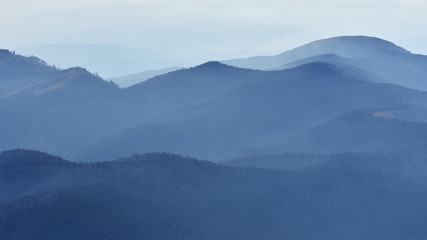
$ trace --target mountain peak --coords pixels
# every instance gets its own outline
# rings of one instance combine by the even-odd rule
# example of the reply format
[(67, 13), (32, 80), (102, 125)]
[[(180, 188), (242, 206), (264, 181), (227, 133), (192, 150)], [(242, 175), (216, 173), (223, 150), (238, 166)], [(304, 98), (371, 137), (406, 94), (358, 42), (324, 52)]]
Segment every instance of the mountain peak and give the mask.
[(328, 43), (333, 44), (337, 44), (337, 43), (345, 45), (347, 47), (353, 48), (356, 47), (368, 49), (376, 51), (385, 51), (385, 50), (398, 52), (403, 53), (410, 53), (406, 50), (389, 41), (376, 37), (358, 35), (355, 36), (341, 36), (324, 39), (313, 42), (303, 46), (306, 46), (312, 44), (320, 44), (318, 43), (324, 44)]
[(4, 151), (0, 153), (0, 166), (4, 167), (8, 166), (11, 167), (15, 167), (25, 165), (32, 165), (51, 164), (58, 165), (67, 164), (72, 163), (59, 157), (42, 152), (33, 150), (19, 149), (10, 150)]
[(75, 72), (80, 73), (88, 73), (90, 72), (86, 69), (85, 68), (76, 66), (77, 67), (72, 67), (67, 70)]
[(310, 57), (328, 54), (333, 54), (343, 58), (354, 59), (352, 60), (375, 59), (386, 58), (392, 55), (399, 54), (410, 54), (410, 52), (398, 46), (393, 43), (376, 37), (360, 36), (341, 36), (318, 40), (284, 52), (274, 56), (259, 56), (257, 57), (234, 59), (223, 62), (232, 66), (246, 68), (266, 70), (272, 69), (299, 60)]
[(376, 37), (360, 36), (340, 36), (314, 41), (291, 50), (287, 51), (275, 56), (283, 61), (292, 61), (303, 58), (313, 56), (325, 54), (334, 54), (345, 58), (356, 59), (371, 59), (381, 57), (393, 53), (406, 54), (410, 52), (398, 46), (393, 43)]
[(4, 55), (8, 55), (12, 53), (8, 50), (6, 49), (0, 49), (0, 56)]
[(86, 69), (81, 67), (73, 67), (68, 69), (64, 70), (63, 75), (59, 76), (56, 80), (63, 81), (67, 81), (72, 80), (72, 82), (77, 83), (79, 85), (87, 87), (91, 85), (97, 89), (110, 88), (118, 89), (119, 88), (114, 82), (110, 81), (109, 82), (103, 79), (96, 74), (90, 72)]
[(16, 65), (21, 64), (21, 68), (24, 64), (27, 69), (29, 65), (32, 65), (38, 67), (51, 68), (49, 69), (54, 70), (54, 68), (50, 66), (48, 66), (46, 62), (43, 60), (37, 57), (33, 56), (24, 56), (17, 54), (13, 51), (12, 51), (5, 49), (0, 49), (0, 59), (1, 63), (0, 68), (2, 67), (11, 68)]
[(217, 61), (211, 61), (204, 63), (200, 65), (193, 67), (193, 69), (203, 70), (203, 71), (207, 70), (218, 71), (216, 70), (229, 69), (234, 69), (235, 67), (228, 65), (225, 64)]

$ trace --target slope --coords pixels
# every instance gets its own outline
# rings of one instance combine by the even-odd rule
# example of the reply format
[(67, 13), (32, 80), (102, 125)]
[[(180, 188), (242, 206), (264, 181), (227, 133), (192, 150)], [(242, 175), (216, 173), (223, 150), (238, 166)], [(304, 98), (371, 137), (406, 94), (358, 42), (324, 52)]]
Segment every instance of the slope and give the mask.
[(419, 92), (395, 86), (373, 83), (349, 78), (338, 72), (336, 68), (328, 64), (320, 63), (312, 63), (301, 67), (285, 71), (265, 72), (259, 71), (254, 73), (251, 83), (240, 87), (231, 89), (206, 101), (197, 103), (192, 106), (174, 110), (160, 114), (151, 120), (112, 136), (87, 149), (79, 158), (83, 160), (115, 158), (121, 156), (137, 152), (154, 151), (165, 151), (178, 153), (216, 161), (230, 157), (246, 149), (256, 147), (294, 135), (319, 124), (338, 114), (355, 109), (371, 107), (390, 110), (403, 110), (410, 106), (423, 106), (427, 101), (427, 95), (423, 92)]
[(136, 73), (120, 76), (109, 78), (108, 80), (112, 81), (121, 87), (124, 88), (140, 83), (156, 76), (182, 69), (182, 67), (169, 67), (171, 68), (166, 68), (154, 70), (148, 70)]
[[(341, 169), (334, 170), (318, 168), (290, 171), (281, 171), (231, 168), (170, 154), (145, 154), (118, 161), (94, 164), (84, 164), (68, 178), (81, 178), (86, 175), (99, 180), (95, 181), (82, 181), (70, 187), (59, 187), (48, 192), (25, 196), (4, 202), (0, 206), (0, 233), (3, 239), (47, 239), (51, 238), (72, 239), (128, 239), (132, 238), (155, 239), (284, 239), (312, 239), (317, 238), (332, 239), (424, 239), (426, 232), (424, 227), (426, 206), (425, 201), (426, 194), (406, 181), (400, 181), (383, 174), (373, 174)], [(31, 171), (16, 175), (20, 176), (31, 175)], [(58, 175), (63, 174), (59, 168)]]
[(361, 36), (344, 36), (318, 40), (274, 56), (264, 56), (224, 61), (224, 63), (231, 65), (245, 68), (264, 69), (268, 69), (280, 66), (292, 62), (309, 57), (327, 54), (334, 54), (345, 58), (360, 59), (372, 58), (373, 56), (392, 53), (409, 54), (409, 52), (402, 48), (390, 42), (378, 38)]
[(53, 76), (58, 73), (58, 70), (52, 67), (47, 65), (44, 61), (34, 56), (28, 57), (21, 56), (9, 51), (4, 49), (0, 49), (0, 96), (15, 91), (28, 85), (34, 83), (38, 81), (47, 79)]
[[(52, 69), (43, 64), (20, 70), (16, 67), (11, 67), (9, 72), (17, 71), (14, 78), (4, 78), (19, 83), (20, 87), (0, 96), (0, 108), (4, 114), (0, 119), (2, 138), (0, 142), (0, 149), (5, 149), (21, 147), (26, 148), (32, 148), (64, 154), (75, 147), (82, 146), (105, 135), (102, 134), (118, 122), (116, 115), (110, 113), (112, 109), (118, 114), (122, 112), (119, 96), (121, 91), (117, 86), (98, 77), (81, 68), (72, 68), (64, 70)], [(11, 59), (3, 62), (1, 66), (5, 68), (16, 60), (29, 61), (29, 59), (21, 56), (15, 56)], [(104, 117), (107, 121), (101, 122)], [(86, 137), (82, 138), (87, 133)]]
[[(333, 54), (350, 60), (352, 61), (345, 60), (342, 64), (346, 64), (351, 63), (351, 66), (363, 70), (372, 76), (372, 80), (380, 82), (390, 83), (415, 89), (427, 90), (427, 81), (425, 80), (427, 76), (427, 56), (421, 55), (413, 54), (398, 46), (390, 42), (377, 38), (361, 36), (346, 36), (342, 37), (337, 37), (315, 41), (297, 48), (285, 52), (275, 56), (266, 56), (231, 60), (223, 62), (234, 66), (257, 69), (282, 69), (288, 67), (289, 64), (294, 65), (299, 61), (306, 63), (309, 58), (327, 54)], [(337, 59), (328, 59), (324, 58), (325, 61), (335, 64)]]
[(303, 133), (275, 143), (271, 144), (264, 148), (253, 150), (256, 152), (262, 151), (267, 152), (288, 152), (286, 151), (299, 152), (326, 153), (352, 151), (378, 153), (386, 153), (401, 156), (407, 158), (419, 158), (426, 155), (427, 139), (427, 123), (423, 123), (404, 121), (392, 118), (385, 112), (374, 110), (358, 110), (340, 115)]

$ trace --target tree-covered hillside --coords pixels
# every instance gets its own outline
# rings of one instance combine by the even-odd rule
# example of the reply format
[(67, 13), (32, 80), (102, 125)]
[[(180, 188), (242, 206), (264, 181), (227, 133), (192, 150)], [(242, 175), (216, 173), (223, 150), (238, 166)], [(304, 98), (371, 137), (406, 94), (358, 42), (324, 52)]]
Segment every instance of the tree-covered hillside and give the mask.
[[(31, 189), (2, 200), (0, 207), (0, 234), (3, 239), (184, 239), (353, 239), (424, 239), (427, 206), (425, 201), (427, 192), (408, 181), (396, 181), (395, 177), (384, 173), (365, 172), (350, 168), (326, 168), (319, 165), (304, 169), (282, 170), (243, 169), (224, 166), (181, 156), (162, 153), (136, 155), (110, 162), (83, 164), (72, 163), (50, 155), (24, 150), (2, 152), (0, 159), (0, 172), (9, 176), (2, 179), (2, 183), (12, 186), (32, 182)], [(1, 187), (1, 195), (9, 194), (10, 190)]]

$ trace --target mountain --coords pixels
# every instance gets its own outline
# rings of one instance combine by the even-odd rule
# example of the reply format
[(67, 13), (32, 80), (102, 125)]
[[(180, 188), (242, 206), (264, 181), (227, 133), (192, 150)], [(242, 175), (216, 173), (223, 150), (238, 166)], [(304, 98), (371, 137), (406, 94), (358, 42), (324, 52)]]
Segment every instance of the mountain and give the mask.
[(35, 82), (43, 80), (51, 77), (58, 73), (58, 70), (52, 67), (47, 65), (44, 61), (38, 58), (33, 56), (29, 57), (25, 57), (14, 53), (4, 49), (0, 49), (0, 96), (4, 95), (4, 94), (18, 90), (26, 86)]
[[(0, 108), (3, 113), (0, 119), (2, 137), (0, 141), (0, 149), (20, 148), (31, 148), (65, 154), (77, 145), (83, 146), (94, 140), (107, 135), (112, 122), (117, 120), (115, 124), (123, 120), (111, 114), (111, 110), (118, 114), (123, 112), (118, 101), (120, 90), (115, 84), (106, 81), (82, 68), (77, 67), (64, 70), (60, 70), (46, 65), (43, 61), (33, 57), (25, 57), (8, 52), (3, 52), (2, 58), (0, 81), (4, 83), (3, 92), (0, 97)], [(108, 121), (102, 121), (102, 117), (108, 119)], [(82, 139), (83, 134), (86, 138)]]
[[(16, 198), (30, 194), (36, 194), (68, 185), (69, 185), (73, 182), (69, 171), (74, 168), (74, 164), (59, 157), (38, 151), (22, 150), (9, 150), (0, 153), (0, 202)], [(68, 173), (64, 175), (65, 172), (69, 172)]]
[(140, 83), (149, 79), (153, 77), (171, 72), (182, 69), (181, 67), (169, 67), (171, 68), (167, 68), (155, 70), (148, 70), (132, 74), (110, 78), (108, 80), (112, 81), (121, 87), (124, 88)]
[(270, 145), (262, 150), (258, 149), (254, 152), (285, 152), (289, 151), (296, 152), (328, 153), (337, 152), (352, 151), (378, 153), (387, 153), (399, 156), (417, 158), (421, 158), (426, 155), (427, 139), (427, 123), (413, 122), (404, 121), (387, 117), (386, 112), (366, 111), (360, 110), (348, 113), (345, 113), (300, 134)]
[[(158, 77), (124, 90), (117, 87), (114, 83), (108, 82), (82, 68), (77, 67), (64, 70), (60, 70), (48, 66), (40, 60), (21, 56), (10, 53), (9, 59), (5, 59), (4, 75), (16, 72), (26, 76), (30, 81), (24, 82), (20, 88), (4, 93), (0, 98), (0, 110), (6, 113), (0, 119), (2, 138), (0, 142), (0, 149), (21, 148), (33, 148), (72, 158), (84, 148), (120, 131), (145, 121), (162, 112), (209, 98), (228, 89), (246, 84), (246, 79), (255, 71), (249, 70), (239, 70), (225, 65), (213, 62), (204, 64), (194, 68), (177, 71), (172, 74)], [(33, 72), (18, 71), (6, 64), (19, 61), (35, 63), (34, 70), (41, 72), (40, 78), (31, 78)], [(11, 78), (0, 78), (8, 82)], [(21, 81), (20, 77), (15, 81)]]
[(232, 89), (241, 87), (259, 79), (264, 73), (252, 70), (235, 68), (218, 62), (208, 62), (191, 68), (184, 69), (157, 76), (144, 82), (134, 85), (123, 90), (126, 101), (133, 105), (138, 112), (144, 112), (146, 116), (159, 114), (176, 108), (183, 107), (214, 98), (218, 95), (231, 90)]
[(380, 173), (399, 178), (403, 181), (409, 181), (421, 187), (425, 185), (425, 181), (427, 178), (427, 164), (425, 160), (417, 156), (401, 156), (393, 154), (377, 154), (362, 152), (321, 153), (309, 153), (305, 152), (293, 153), (285, 152), (273, 154), (258, 154), (238, 157), (221, 162), (222, 165), (244, 168), (278, 169), (291, 171), (295, 170), (315, 168), (321, 168), (357, 171), (373, 174), (380, 172)]
[[(312, 63), (293, 69), (269, 72), (239, 69), (217, 64), (218, 68), (209, 76), (204, 69), (203, 73), (211, 78), (188, 80), (181, 83), (192, 88), (185, 88), (175, 84), (168, 92), (167, 76), (172, 83), (175, 74), (163, 75), (161, 80), (153, 79), (145, 84), (158, 84), (163, 91), (166, 106), (176, 102), (187, 102), (193, 105), (179, 107), (156, 115), (147, 121), (111, 136), (91, 146), (80, 156), (79, 160), (100, 159), (111, 159), (137, 152), (156, 151), (174, 152), (214, 161), (226, 159), (240, 154), (251, 148), (257, 149), (269, 143), (280, 141), (323, 123), (336, 116), (356, 109), (376, 108), (380, 111), (407, 111), (413, 107), (423, 108), (427, 102), (427, 93), (385, 84), (381, 84), (350, 78), (339, 71), (335, 66), (324, 63)], [(225, 83), (214, 85), (226, 88), (219, 92), (213, 87), (209, 87), (207, 91), (202, 87), (221, 81), (231, 84), (227, 89)], [(194, 97), (194, 92), (206, 98), (202, 101), (190, 101), (189, 97)], [(146, 96), (157, 92), (151, 88), (147, 88)], [(193, 70), (201, 71), (206, 65)], [(144, 87), (144, 85), (137, 85), (134, 87)], [(132, 86), (129, 90), (135, 90)]]
[[(372, 80), (380, 82), (390, 83), (411, 88), (423, 90), (427, 90), (427, 81), (425, 81), (427, 74), (427, 56), (414, 54), (390, 42), (378, 38), (361, 36), (342, 36), (316, 41), (274, 56), (263, 56), (241, 59), (228, 60), (223, 62), (230, 65), (239, 67), (255, 69), (282, 69), (286, 68), (290, 65), (294, 67), (299, 60), (303, 64), (308, 63), (310, 57), (315, 61), (321, 56), (332, 54), (345, 59), (342, 64), (350, 64), (354, 67), (362, 70), (372, 76)], [(324, 61), (336, 64), (338, 58), (328, 59), (323, 57)]]
[(315, 56), (327, 54), (334, 54), (344, 58), (357, 59), (361, 59), (372, 58), (373, 56), (392, 53), (405, 54), (411, 54), (408, 51), (390, 42), (378, 38), (361, 36), (341, 36), (315, 41), (307, 44), (274, 56), (262, 56), (224, 61), (227, 64), (247, 68), (267, 69), (277, 67), (281, 65), (302, 59)]
[[(246, 154), (255, 149), (271, 149), (277, 153), (285, 150), (274, 148), (292, 137), (301, 135), (345, 113), (374, 108), (377, 112), (394, 113), (389, 117), (407, 122), (427, 122), (427, 93), (385, 83), (377, 83), (374, 76), (354, 64), (357, 60), (335, 54), (325, 54), (298, 60), (283, 70), (267, 71), (238, 68), (218, 62), (209, 62), (190, 68), (173, 71), (123, 89), (79, 67), (62, 70), (49, 66), (37, 58), (20, 56), (6, 51), (0, 68), (5, 74), (0, 77), (1, 82), (18, 82), (20, 86), (4, 92), (0, 98), (0, 110), (4, 113), (0, 119), (0, 149), (29, 148), (60, 155), (72, 160), (89, 161), (111, 159), (139, 152), (162, 151), (177, 153), (214, 161), (218, 161)], [(348, 42), (355, 41), (351, 52), (357, 52), (361, 56), (372, 54), (390, 52), (401, 54), (411, 54), (392, 44), (378, 39), (359, 37), (340, 40), (344, 42), (336, 47), (341, 53)], [(350, 141), (340, 146), (325, 146), (324, 151), (371, 151), (384, 153), (393, 152), (392, 148), (385, 145), (381, 148), (356, 146)], [(408, 148), (418, 152), (424, 140), (420, 137), (413, 141), (418, 145)], [(19, 66), (29, 63), (26, 71), (19, 71)], [(408, 131), (419, 128), (417, 124), (409, 124)], [(368, 47), (363, 51), (356, 46), (362, 47), (364, 42)], [(315, 147), (318, 153), (322, 147)], [(408, 150), (396, 148), (399, 152)], [(290, 145), (300, 149), (300, 145)], [(294, 151), (288, 147), (286, 151)]]
[[(365, 172), (355, 168), (331, 168), (316, 167), (289, 171), (233, 168), (172, 154), (156, 153), (137, 155), (110, 162), (91, 164), (79, 164), (66, 161), (51, 155), (25, 150), (16, 150), (0, 153), (1, 184), (12, 187), (0, 188), (1, 196), (11, 196), (0, 204), (0, 234), (4, 240), (21, 239), (133, 239), (281, 239), (285, 237), (295, 239), (313, 239), (317, 238), (332, 239), (424, 239), (426, 232), (425, 227), (426, 192), (412, 182), (377, 172)], [(16, 192), (20, 183), (29, 188), (17, 194), (8, 194), (11, 190)]]
[(329, 63), (335, 66), (340, 69), (342, 73), (347, 75), (352, 78), (363, 79), (369, 81), (375, 82), (375, 77), (369, 73), (357, 67), (357, 61), (353, 60), (353, 59), (341, 57), (337, 55), (333, 54), (325, 54), (321, 55), (318, 55), (297, 60), (275, 68), (270, 70), (280, 70), (293, 68), (307, 64), (315, 62), (322, 62)]
[[(0, 235), (2, 240), (25, 239), (318, 239), (403, 239), (420, 240), (426, 237), (427, 182), (427, 92), (398, 85), (422, 87), (424, 56), (415, 55), (389, 42), (380, 39), (363, 37), (339, 37), (315, 42), (283, 54), (285, 60), (267, 71), (235, 67), (219, 62), (211, 62), (162, 74), (124, 89), (81, 67), (58, 69), (35, 57), (25, 57), (6, 50), (0, 52), (0, 136)], [(263, 65), (273, 64), (279, 57), (263, 59)]]

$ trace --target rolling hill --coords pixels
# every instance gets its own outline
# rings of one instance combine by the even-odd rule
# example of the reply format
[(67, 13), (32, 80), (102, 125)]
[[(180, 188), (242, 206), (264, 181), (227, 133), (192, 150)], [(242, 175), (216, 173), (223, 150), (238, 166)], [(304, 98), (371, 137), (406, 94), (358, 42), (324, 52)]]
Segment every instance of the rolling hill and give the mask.
[(424, 226), (426, 205), (425, 201), (426, 193), (409, 181), (403, 181), (387, 174), (367, 172), (349, 168), (338, 168), (332, 169), (319, 167), (288, 171), (231, 168), (203, 161), (170, 154), (154, 154), (136, 155), (115, 161), (92, 164), (79, 164), (65, 161), (55, 156), (24, 150), (14, 150), (0, 154), (0, 171), (4, 185), (16, 187), (20, 184), (31, 182), (21, 193), (10, 195), (10, 188), (0, 188), (3, 196), (11, 196), (0, 204), (0, 234), (3, 239), (49, 239), (53, 238), (70, 239), (126, 239), (133, 238), (156, 239), (241, 239), (281, 239), (285, 237), (295, 239), (323, 238), (328, 239), (423, 239), (426, 233)]
[[(380, 39), (363, 37), (339, 37), (315, 42), (283, 54), (284, 58), (289, 60), (284, 70), (267, 71), (239, 68), (216, 62), (208, 62), (191, 68), (179, 70), (156, 76), (143, 82), (124, 89), (79, 67), (62, 70), (51, 67), (38, 58), (20, 56), (5, 50), (0, 56), (0, 81), (7, 83), (0, 98), (0, 110), (4, 113), (0, 119), (0, 149), (27, 148), (50, 152), (70, 159), (87, 161), (113, 159), (134, 153), (151, 151), (172, 152), (214, 161), (218, 161), (248, 153), (255, 149), (270, 149), (275, 152), (292, 151), (291, 146), (297, 147), (294, 151), (309, 151), (300, 140), (282, 147), (272, 147), (287, 141), (292, 137), (300, 135), (348, 112), (370, 109), (385, 113), (390, 118), (405, 121), (406, 127), (399, 132), (417, 132), (419, 125), (411, 122), (427, 122), (427, 93), (394, 85), (393, 81), (381, 82), (375, 73), (361, 65), (362, 61), (376, 59), (379, 64), (395, 64), (398, 57), (402, 67), (412, 66), (415, 74), (423, 63), (423, 56), (415, 55), (389, 42)], [(388, 143), (380, 147), (359, 147), (349, 140), (337, 145), (333, 142), (341, 137), (337, 134), (324, 149), (320, 145), (311, 149), (316, 152), (361, 151), (367, 150), (384, 153), (396, 151), (418, 151), (424, 144), (423, 137), (418, 137), (412, 142), (417, 146), (401, 148), (388, 147)], [(375, 136), (378, 141), (389, 137), (385, 131)], [(370, 131), (359, 131), (360, 139), (369, 137)], [(397, 76), (400, 80), (411, 81), (417, 78)], [(404, 136), (409, 144), (412, 136)], [(327, 131), (333, 132), (333, 122)], [(358, 127), (348, 123), (345, 127), (354, 127)], [(381, 70), (376, 64), (371, 67)], [(383, 69), (388, 74), (393, 72)]]
[[(210, 160), (217, 161), (235, 156), (242, 153), (247, 149), (259, 147), (271, 142), (282, 140), (316, 126), (339, 114), (358, 109), (375, 108), (386, 111), (394, 110), (403, 112), (411, 106), (424, 107), (427, 99), (425, 93), (391, 85), (374, 83), (351, 78), (343, 74), (335, 66), (324, 63), (312, 63), (297, 68), (281, 71), (266, 72), (260, 71), (251, 71), (251, 78), (241, 78), (247, 84), (237, 87), (233, 87), (229, 90), (188, 107), (178, 108), (157, 115), (149, 121), (123, 131), (89, 147), (87, 151), (81, 155), (81, 160), (115, 158), (137, 152), (156, 151), (174, 152)], [(217, 65), (225, 69), (217, 69), (213, 72), (220, 77), (225, 70), (231, 70), (235, 73), (248, 70), (233, 69), (232, 67)], [(193, 95), (185, 93), (178, 95), (186, 98)], [(171, 92), (170, 97), (174, 97), (175, 93)], [(203, 96), (210, 96), (204, 92)], [(164, 89), (168, 84), (163, 84)], [(195, 87), (199, 85), (190, 85)]]
[[(374, 81), (381, 82), (390, 83), (415, 89), (427, 90), (427, 56), (412, 53), (392, 43), (382, 39), (372, 37), (358, 36), (343, 36), (315, 41), (310, 43), (282, 53), (274, 56), (263, 56), (241, 59), (236, 59), (222, 62), (234, 66), (255, 69), (283, 69), (300, 63), (305, 64), (311, 61), (316, 61), (321, 57), (323, 61), (329, 62), (335, 64), (350, 64), (354, 68), (360, 69), (368, 73)], [(323, 56), (332, 54), (344, 59), (328, 58)]]
[(107, 79), (111, 81), (112, 81), (121, 87), (124, 88), (140, 83), (156, 76), (165, 74), (174, 71), (182, 69), (182, 67), (169, 67), (171, 68), (166, 68), (155, 70), (148, 70), (136, 73), (126, 75), (122, 76), (118, 76)]
[(370, 153), (386, 153), (406, 157), (415, 157), (419, 158), (426, 155), (425, 150), (427, 146), (427, 124), (425, 123), (404, 121), (391, 118), (383, 112), (370, 109), (372, 110), (359, 110), (339, 115), (317, 126), (302, 133), (251, 151), (256, 152), (262, 152), (266, 153), (275, 152), (300, 152), (323, 153), (333, 153), (351, 151)]

